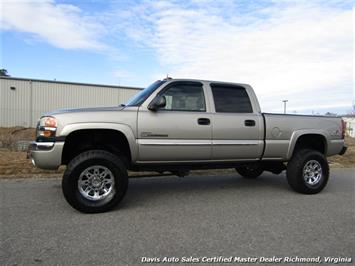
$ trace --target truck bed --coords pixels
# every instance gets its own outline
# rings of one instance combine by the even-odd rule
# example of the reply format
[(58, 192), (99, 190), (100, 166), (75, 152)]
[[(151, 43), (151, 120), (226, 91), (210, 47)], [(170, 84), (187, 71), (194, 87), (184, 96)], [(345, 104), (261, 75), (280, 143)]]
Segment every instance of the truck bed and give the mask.
[(292, 155), (293, 148), (297, 141), (298, 137), (302, 135), (306, 130), (308, 134), (322, 135), (326, 145), (326, 155), (329, 156), (337, 154), (341, 151), (344, 144), (341, 134), (342, 134), (342, 124), (340, 116), (339, 117), (304, 115), (280, 114), (266, 113), (262, 113), (264, 120), (264, 126), (265, 124), (264, 132), (265, 146), (263, 155), (263, 159), (268, 160), (278, 159), (289, 160)]

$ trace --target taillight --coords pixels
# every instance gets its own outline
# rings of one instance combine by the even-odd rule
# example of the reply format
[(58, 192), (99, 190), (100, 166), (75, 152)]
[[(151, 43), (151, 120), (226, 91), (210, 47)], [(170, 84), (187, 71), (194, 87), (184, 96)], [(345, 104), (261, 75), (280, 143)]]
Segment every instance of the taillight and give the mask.
[(346, 123), (342, 118), (341, 120), (341, 124), (342, 138), (343, 140), (345, 137), (346, 127)]

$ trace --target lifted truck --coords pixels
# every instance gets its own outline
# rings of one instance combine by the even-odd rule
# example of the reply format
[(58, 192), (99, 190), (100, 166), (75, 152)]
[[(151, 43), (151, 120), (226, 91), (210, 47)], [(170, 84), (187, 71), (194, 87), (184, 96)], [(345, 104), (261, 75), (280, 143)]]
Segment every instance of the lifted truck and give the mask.
[(345, 127), (343, 121), (336, 117), (271, 114), (261, 113), (259, 103), (250, 85), (212, 81), (181, 79), (166, 79), (157, 81), (137, 94), (125, 104), (116, 107), (61, 110), (46, 114), (38, 121), (36, 141), (30, 145), (29, 155), (34, 165), (43, 169), (56, 169), (61, 165), (67, 165), (62, 182), (62, 187), (65, 198), (71, 206), (82, 212), (104, 212), (116, 206), (124, 197), (128, 184), (127, 169), (135, 171), (147, 170), (160, 172), (169, 171), (182, 176), (191, 169), (212, 168), (235, 168), (240, 175), (246, 178), (256, 178), (266, 171), (278, 174), (286, 169), (288, 183), (295, 191), (306, 194), (314, 194), (319, 192), (326, 186), (329, 176), (329, 166), (325, 157), (345, 153), (344, 138)]

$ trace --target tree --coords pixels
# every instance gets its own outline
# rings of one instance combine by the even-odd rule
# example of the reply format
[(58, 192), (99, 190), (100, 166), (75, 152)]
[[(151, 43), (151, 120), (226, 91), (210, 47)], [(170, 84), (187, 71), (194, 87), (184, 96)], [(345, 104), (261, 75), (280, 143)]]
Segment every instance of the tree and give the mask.
[(5, 69), (0, 69), (0, 76), (11, 76), (7, 73), (9, 72)]
[(326, 112), (325, 115), (326, 116), (337, 116), (337, 114), (335, 113), (330, 112)]

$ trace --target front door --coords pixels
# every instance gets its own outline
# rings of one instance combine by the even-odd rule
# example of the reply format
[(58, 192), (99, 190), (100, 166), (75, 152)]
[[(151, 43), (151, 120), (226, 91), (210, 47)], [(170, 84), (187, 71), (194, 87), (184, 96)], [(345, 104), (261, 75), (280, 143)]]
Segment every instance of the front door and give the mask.
[(138, 112), (138, 132), (139, 162), (155, 162), (159, 161), (170, 162), (179, 162), (195, 160), (207, 160), (211, 159), (211, 144), (212, 136), (211, 121), (211, 116), (207, 111), (204, 88), (201, 82), (188, 82), (176, 81), (169, 84), (159, 92), (157, 96), (164, 96), (166, 100), (166, 106), (155, 111), (148, 110), (146, 106), (141, 106)]

